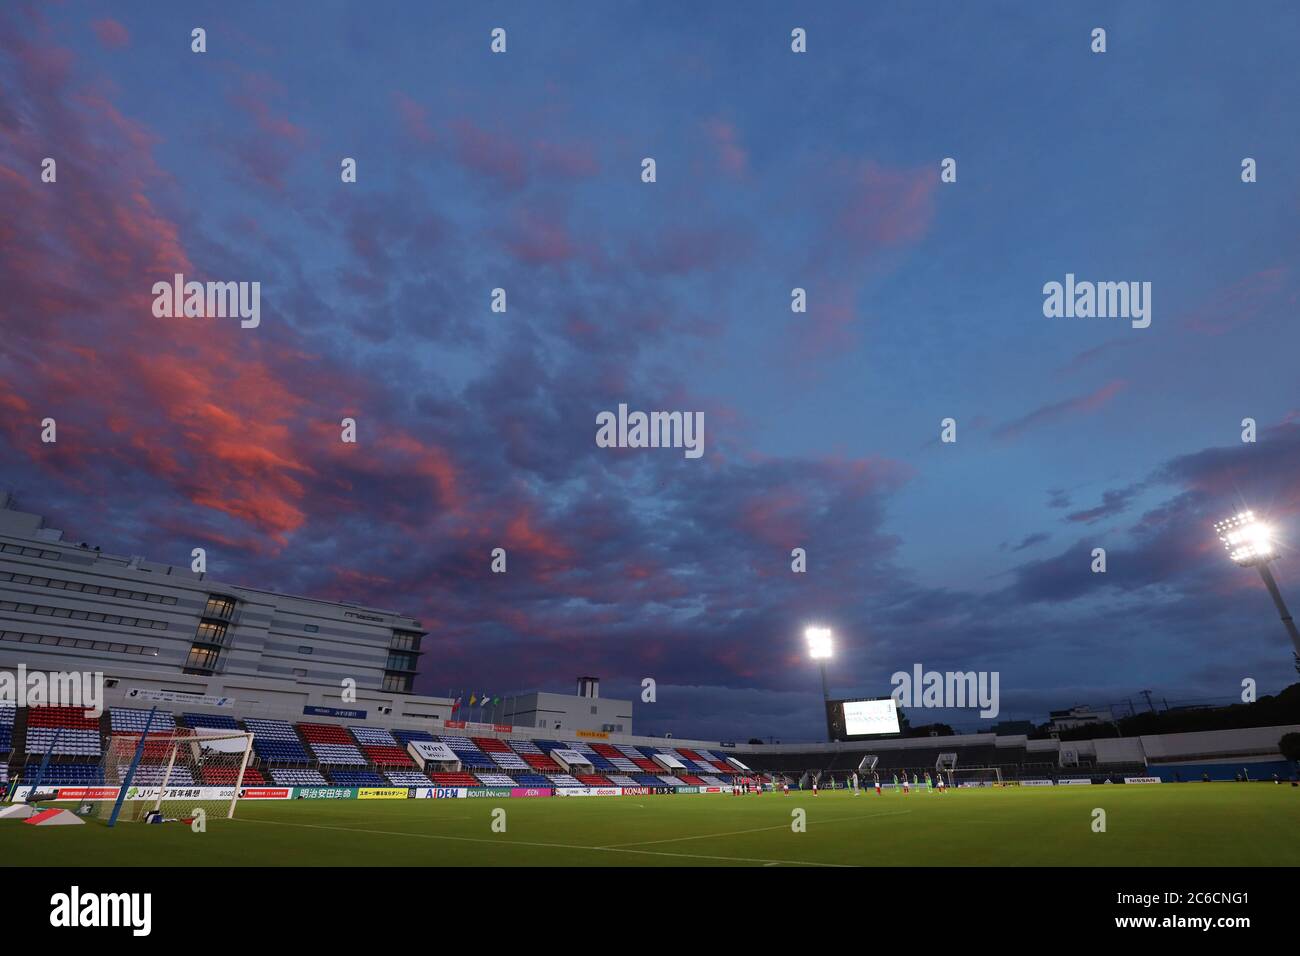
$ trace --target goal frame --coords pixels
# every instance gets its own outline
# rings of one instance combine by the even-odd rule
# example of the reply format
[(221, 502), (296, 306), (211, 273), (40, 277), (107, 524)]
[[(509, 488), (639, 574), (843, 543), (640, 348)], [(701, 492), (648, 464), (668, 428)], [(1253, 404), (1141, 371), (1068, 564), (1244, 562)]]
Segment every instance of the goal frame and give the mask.
[[(157, 786), (158, 792), (151, 808), (152, 812), (160, 812), (175, 771), (177, 758), (186, 748), (197, 748), (200, 755), (205, 741), (243, 741), (243, 749), (239, 756), (238, 768), (232, 786), (231, 796), (224, 813), (225, 819), (233, 819), (245, 775), (253, 753), (254, 734), (246, 731), (199, 728), (189, 732), (150, 736), (147, 730), (136, 743), (134, 755), (125, 775), (118, 784), (119, 794), (107, 825), (111, 827), (118, 821), (126, 795), (135, 782), (146, 747), (165, 747), (167, 756), (164, 771)], [(106, 766), (113, 756), (111, 744), (104, 757)], [(227, 751), (234, 756), (237, 751)], [(198, 786), (210, 786), (199, 782)]]
[(1003, 787), (1004, 781), (1000, 769), (996, 767), (967, 767), (961, 768), (954, 767), (941, 771), (947, 775), (949, 787), (955, 789), (960, 786), (958, 775), (985, 774), (991, 774), (993, 778), (992, 786)]

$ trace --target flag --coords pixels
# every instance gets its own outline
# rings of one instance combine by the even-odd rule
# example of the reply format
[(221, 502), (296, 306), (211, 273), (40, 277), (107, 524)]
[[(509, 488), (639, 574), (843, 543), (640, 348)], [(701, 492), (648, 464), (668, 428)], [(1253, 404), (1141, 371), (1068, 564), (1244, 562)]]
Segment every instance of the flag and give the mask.
[(458, 696), (454, 701), (451, 707), (451, 712), (454, 713), (458, 710), (461, 704), (461, 698)]
[(475, 694), (472, 691), (469, 702), (470, 706), (474, 706), (476, 704), (477, 698)]

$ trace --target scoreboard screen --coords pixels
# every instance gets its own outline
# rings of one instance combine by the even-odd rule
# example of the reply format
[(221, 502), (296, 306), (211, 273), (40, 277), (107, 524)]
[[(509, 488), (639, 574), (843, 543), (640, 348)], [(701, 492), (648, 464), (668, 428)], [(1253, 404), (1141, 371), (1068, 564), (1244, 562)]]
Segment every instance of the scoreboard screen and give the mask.
[(834, 741), (896, 734), (900, 733), (899, 716), (895, 700), (891, 697), (869, 699), (827, 701), (829, 735)]

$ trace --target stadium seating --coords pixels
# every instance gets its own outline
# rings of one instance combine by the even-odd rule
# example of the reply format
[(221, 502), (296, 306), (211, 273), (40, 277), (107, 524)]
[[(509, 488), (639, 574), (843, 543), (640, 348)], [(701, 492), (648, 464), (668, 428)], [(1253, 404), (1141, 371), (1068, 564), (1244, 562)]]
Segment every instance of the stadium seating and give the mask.
[[(70, 786), (102, 785), (104, 781), (102, 767), (98, 764), (72, 762), (68, 763), (52, 762), (46, 766), (41, 785)], [(40, 771), (40, 761), (34, 761), (27, 764), (22, 770), (21, 777), (24, 783), (34, 783)]]
[[(0, 754), (6, 754), (12, 750), (12, 740), (16, 714), (15, 704), (0, 704)], [(4, 765), (7, 771), (7, 761)]]
[(169, 712), (155, 711), (151, 722), (149, 710), (118, 707), (109, 708), (110, 730), (111, 735), (131, 735), (138, 736), (144, 733), (148, 726), (150, 735), (170, 735), (176, 732), (175, 716)]
[(608, 777), (598, 774), (587, 774), (585, 775), (578, 775), (576, 779), (582, 786), (591, 787), (610, 787), (616, 785)]
[(500, 768), (504, 770), (528, 770), (528, 765), (505, 741), (487, 738), (473, 738), (474, 742), (478, 744), (483, 752)]
[(391, 770), (384, 773), (391, 785), (409, 787), (427, 787), (432, 783), (427, 776), (415, 770)]
[[(202, 784), (210, 786), (233, 786), (238, 775), (238, 768), (229, 766), (203, 766), (200, 775)], [(242, 780), (242, 786), (258, 786), (265, 785), (266, 781), (261, 772), (256, 768), (250, 766), (245, 768)]]
[(599, 753), (589, 744), (579, 741), (565, 742), (565, 747), (582, 754), (590, 761), (594, 769), (598, 771), (615, 770), (615, 765), (606, 757)]
[(550, 757), (540, 753), (538, 754), (524, 754), (523, 758), (530, 768), (535, 771), (545, 773), (560, 773), (564, 769)]
[(383, 787), (387, 785), (387, 781), (381, 776), (373, 771), (365, 770), (339, 769), (329, 769), (328, 774), (330, 779), (333, 784), (341, 786), (360, 787)]
[(350, 729), (356, 743), (364, 749), (369, 746), (391, 747), (400, 748), (397, 740), (391, 732), (385, 729), (365, 726), (355, 726)]
[(577, 788), (584, 786), (577, 778), (565, 773), (555, 773), (546, 775), (550, 781), (551, 785), (556, 787)]
[(481, 772), (474, 774), (482, 784), (486, 786), (497, 787), (515, 787), (517, 782), (511, 777), (503, 773)]
[(345, 728), (339, 725), (302, 722), (296, 725), (299, 736), (308, 744), (317, 743), (352, 746), (354, 741)]
[(319, 771), (308, 769), (272, 768), (270, 772), (273, 783), (280, 786), (329, 786), (329, 784)]
[(622, 787), (635, 787), (642, 786), (633, 778), (625, 775), (615, 774), (608, 774), (606, 778), (610, 781), (610, 785)]
[[(293, 726), (286, 721), (254, 718), (249, 718), (245, 723), (246, 728), (255, 735), (253, 743), (254, 749), (261, 760), (270, 763), (288, 763), (307, 764), (312, 760), (303, 746)], [(325, 781), (321, 778), (322, 786)]]
[(631, 777), (636, 781), (635, 786), (640, 786), (659, 787), (663, 786), (663, 782), (657, 775), (643, 774), (636, 774)]
[(182, 766), (172, 766), (169, 774), (166, 764), (159, 763), (142, 763), (137, 768), (134, 776), (131, 781), (134, 786), (161, 786), (165, 777), (168, 787), (192, 787), (197, 785), (189, 768)]
[(520, 787), (533, 788), (550, 788), (554, 785), (548, 778), (539, 774), (527, 773), (516, 773), (511, 775)]
[(463, 769), (470, 770), (482, 770), (493, 771), (498, 769), (498, 764), (485, 754), (472, 742), (468, 738), (461, 736), (443, 736), (439, 739), (448, 746), (456, 755), (461, 762)]
[(472, 773), (464, 772), (434, 772), (429, 775), (434, 784), (443, 787), (477, 787), (482, 785)]
[(395, 745), (391, 746), (377, 745), (362, 745), (361, 750), (370, 763), (378, 768), (414, 768), (415, 764), (406, 751)]
[(28, 709), (25, 752), (29, 754), (45, 754), (49, 749), (52, 754), (85, 758), (98, 758), (102, 756), (102, 749), (98, 718), (84, 716), (84, 709), (77, 707), (38, 707)]
[(224, 730), (241, 730), (233, 716), (223, 714), (217, 715), (185, 712), (180, 716), (185, 726), (196, 729), (201, 728), (208, 728)]
[(425, 741), (433, 741), (436, 739), (432, 733), (422, 730), (411, 730), (397, 729), (392, 732), (397, 741), (400, 746), (405, 747), (409, 742), (414, 740)]
[(345, 745), (329, 743), (313, 743), (309, 744), (313, 755), (322, 766), (355, 766), (364, 767), (368, 762), (355, 745)]

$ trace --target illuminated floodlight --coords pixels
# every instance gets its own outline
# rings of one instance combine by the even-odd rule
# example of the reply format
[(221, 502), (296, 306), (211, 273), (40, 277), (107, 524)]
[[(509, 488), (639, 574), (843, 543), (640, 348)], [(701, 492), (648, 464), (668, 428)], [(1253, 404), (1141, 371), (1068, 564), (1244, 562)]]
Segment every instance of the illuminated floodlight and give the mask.
[(1236, 515), (1215, 524), (1215, 530), (1232, 560), (1240, 566), (1255, 566), (1271, 560), (1275, 556), (1271, 527), (1256, 518), (1251, 511), (1243, 511)]
[(807, 642), (810, 657), (815, 660), (824, 660), (832, 657), (833, 650), (832, 645), (832, 632), (829, 628), (810, 627), (805, 630), (805, 638)]

